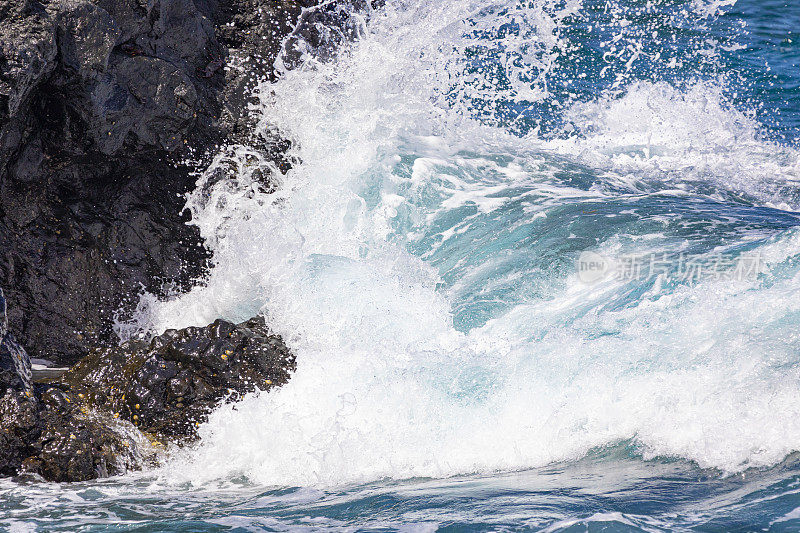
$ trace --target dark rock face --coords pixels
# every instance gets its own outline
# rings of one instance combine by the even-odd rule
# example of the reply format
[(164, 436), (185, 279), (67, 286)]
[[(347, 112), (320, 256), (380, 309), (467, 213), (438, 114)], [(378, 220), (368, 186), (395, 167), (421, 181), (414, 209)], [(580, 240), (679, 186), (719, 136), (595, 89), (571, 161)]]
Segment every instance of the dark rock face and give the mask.
[(243, 394), (257, 389), (266, 390), (286, 383), (295, 367), (294, 357), (279, 337), (270, 334), (262, 318), (255, 318), (238, 325), (219, 320), (206, 327), (193, 327), (178, 331), (170, 330), (150, 342), (130, 341), (118, 347), (96, 350), (63, 376), (62, 381), (85, 398), (85, 403), (109, 411), (119, 418), (132, 421), (140, 430), (166, 440), (182, 442), (196, 438), (196, 426), (205, 421), (208, 414), (220, 401), (237, 399)]
[[(185, 224), (188, 218), (170, 214), (181, 212), (182, 202), (174, 188), (185, 179), (182, 170), (169, 167), (166, 162), (106, 161), (89, 157), (86, 161), (72, 163), (63, 170), (51, 172), (47, 182), (24, 185), (7, 180), (0, 192), (0, 276), (14, 305), (9, 313), (9, 323), (36, 356), (65, 364), (72, 364), (92, 346), (115, 342), (112, 326), (114, 314), (119, 308), (132, 307), (142, 289), (161, 294), (169, 290), (186, 288), (201, 275), (208, 256), (194, 228)], [(158, 173), (158, 179), (141, 179), (141, 166)], [(86, 181), (99, 174), (103, 175), (94, 184)]]
[[(309, 0), (0, 0), (0, 281), (11, 304), (8, 321), (23, 345), (35, 356), (70, 365), (94, 347), (115, 343), (112, 326), (116, 312), (129, 313), (143, 289), (159, 295), (186, 289), (203, 276), (210, 259), (195, 228), (186, 224), (189, 215), (181, 213), (185, 193), (194, 188), (193, 167), (175, 162), (205, 151), (225, 140), (244, 140), (250, 133), (246, 107), (253, 85), (272, 76), (272, 64), (281, 40)], [(290, 163), (279, 157), (287, 143), (279, 139), (263, 139), (259, 146), (284, 168)]]

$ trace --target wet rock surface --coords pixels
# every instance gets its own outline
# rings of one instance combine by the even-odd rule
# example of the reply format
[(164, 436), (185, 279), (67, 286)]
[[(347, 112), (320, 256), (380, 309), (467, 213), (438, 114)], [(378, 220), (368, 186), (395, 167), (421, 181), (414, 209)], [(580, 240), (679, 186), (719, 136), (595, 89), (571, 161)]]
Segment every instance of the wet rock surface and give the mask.
[(304, 56), (310, 56), (320, 62), (326, 62), (332, 59), (344, 43), (357, 40), (363, 36), (366, 22), (375, 10), (385, 5), (385, 0), (330, 0), (304, 10), (286, 41), (284, 50), (280, 60), (287, 68), (292, 69), (299, 66)]
[(34, 396), (38, 405), (37, 429), (41, 428), (30, 449), (33, 453), (23, 460), (18, 471), (38, 474), (48, 481), (67, 482), (81, 481), (121, 474), (137, 469), (150, 460), (147, 442), (130, 425), (111, 418), (106, 414), (83, 407), (74, 393), (55, 386), (37, 386)]
[(121, 419), (129, 420), (141, 430), (165, 441), (186, 442), (196, 438), (196, 427), (205, 420), (212, 409), (222, 401), (236, 400), (246, 393), (257, 390), (266, 390), (285, 384), (295, 368), (295, 359), (281, 339), (270, 333), (262, 318), (255, 318), (238, 325), (220, 319), (208, 326), (168, 331), (149, 342), (130, 341), (118, 347), (96, 350), (62, 377), (62, 381), (83, 399), (82, 404), (102, 409)]
[[(216, 24), (218, 41), (228, 49), (226, 65), (222, 118), (229, 140), (265, 145), (264, 149), (277, 156), (278, 162), (285, 167), (286, 163), (280, 156), (287, 146), (280, 138), (253, 139), (250, 133), (254, 124), (254, 116), (247, 112), (249, 104), (257, 102), (252, 96), (252, 91), (259, 83), (275, 79), (274, 63), (279, 54), (284, 37), (289, 34), (300, 17), (303, 9), (316, 5), (320, 0), (271, 1), (257, 0), (233, 0), (219, 2)], [(212, 60), (202, 74), (207, 75), (217, 66)]]
[[(93, 347), (114, 344), (113, 324), (116, 313), (127, 316), (143, 290), (159, 295), (187, 289), (205, 274), (210, 257), (183, 209), (184, 194), (194, 188), (194, 166), (178, 162), (213, 150), (218, 143), (245, 139), (252, 133), (246, 110), (254, 84), (273, 75), (272, 65), (282, 39), (309, 1), (271, 0), (0, 0), (0, 282), (11, 304), (8, 320), (19, 340), (33, 356), (72, 365)], [(255, 143), (284, 169), (289, 163), (280, 156), (288, 144), (277, 137)]]

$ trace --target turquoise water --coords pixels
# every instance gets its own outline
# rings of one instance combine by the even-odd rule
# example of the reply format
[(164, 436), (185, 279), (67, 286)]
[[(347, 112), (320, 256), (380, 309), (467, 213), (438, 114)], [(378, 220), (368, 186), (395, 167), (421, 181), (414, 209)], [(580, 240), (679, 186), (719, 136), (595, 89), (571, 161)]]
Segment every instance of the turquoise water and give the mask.
[(189, 293), (164, 302), (145, 295), (135, 317), (118, 331), (142, 334), (262, 313), (298, 356), (298, 371), (284, 388), (219, 407), (202, 428), (198, 446), (169, 454), (161, 468), (125, 477), (67, 486), (2, 481), (0, 525), (16, 530), (248, 531), (298, 529), (389, 530), (708, 531), (800, 529), (797, 458), (800, 442), (800, 153), (796, 145), (800, 115), (800, 7), (788, 3), (722, 0), (628, 2), (622, 0), (440, 1), (399, 0), (373, 12), (345, 9), (360, 37), (329, 60), (308, 47), (299, 68), (283, 68), (279, 82), (261, 88), (260, 127), (292, 138), (298, 163), (271, 192), (261, 190), (255, 173), (271, 166), (256, 150), (242, 145), (223, 148), (186, 203), (214, 255), (215, 265), (207, 280)]

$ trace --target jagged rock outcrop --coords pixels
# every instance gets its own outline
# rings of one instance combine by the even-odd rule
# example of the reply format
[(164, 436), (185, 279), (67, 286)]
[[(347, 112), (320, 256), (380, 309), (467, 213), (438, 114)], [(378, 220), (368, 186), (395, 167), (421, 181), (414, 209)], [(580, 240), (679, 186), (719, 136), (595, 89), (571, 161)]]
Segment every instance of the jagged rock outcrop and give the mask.
[(270, 389), (286, 383), (295, 367), (295, 359), (279, 336), (271, 335), (262, 318), (255, 318), (238, 325), (220, 319), (207, 327), (192, 327), (181, 330), (170, 330), (148, 342), (130, 341), (120, 346), (94, 351), (60, 379), (82, 397), (85, 405), (105, 410), (122, 419), (131, 421), (140, 429), (162, 440), (184, 442), (196, 437), (196, 428), (220, 401), (237, 399), (247, 392)]
[[(193, 165), (179, 163), (188, 157), (196, 158), (222, 141), (244, 139), (250, 132), (245, 110), (251, 89), (260, 78), (269, 78), (281, 40), (308, 0), (0, 0), (0, 281), (11, 304), (8, 319), (20, 342), (36, 357), (71, 365), (92, 348), (116, 342), (112, 327), (116, 313), (129, 313), (143, 289), (159, 295), (186, 289), (205, 273), (210, 257), (183, 209), (184, 194), (194, 187)], [(281, 157), (286, 141), (267, 138), (256, 144), (285, 168), (290, 163)]]

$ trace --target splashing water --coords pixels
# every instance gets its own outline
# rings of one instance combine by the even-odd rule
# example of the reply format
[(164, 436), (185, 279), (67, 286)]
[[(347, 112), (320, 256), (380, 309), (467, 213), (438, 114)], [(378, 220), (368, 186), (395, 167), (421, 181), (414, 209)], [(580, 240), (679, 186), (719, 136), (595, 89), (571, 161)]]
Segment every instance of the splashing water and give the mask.
[[(374, 14), (362, 37), (332, 62), (285, 72), (282, 81), (263, 90), (263, 119), (294, 139), (300, 164), (284, 178), (277, 194), (255, 192), (244, 148), (234, 153), (236, 179), (200, 187), (190, 203), (195, 219), (214, 250), (217, 263), (206, 285), (153, 311), (157, 329), (206, 323), (219, 316), (240, 320), (261, 310), (298, 353), (299, 368), (288, 387), (219, 409), (203, 431), (202, 444), (188, 464), (188, 479), (197, 480), (195, 463), (204, 464), (204, 479), (243, 475), (262, 483), (288, 485), (331, 484), (391, 478), (430, 477), (534, 467), (582, 456), (595, 447), (633, 439), (645, 456), (679, 456), (728, 471), (773, 464), (793, 450), (800, 437), (798, 375), (792, 362), (799, 347), (790, 334), (798, 299), (794, 272), (774, 274), (796, 251), (795, 216), (776, 212), (768, 224), (758, 220), (768, 205), (790, 210), (796, 201), (797, 151), (760, 139), (756, 121), (729, 106), (713, 79), (682, 90), (662, 81), (635, 81), (624, 94), (571, 104), (563, 114), (578, 134), (543, 139), (535, 129), (521, 138), (480, 120), (469, 111), (479, 98), (534, 103), (548, 97), (548, 79), (569, 44), (560, 40), (560, 25), (581, 13), (579, 3), (405, 3)], [(698, 255), (745, 246), (769, 253), (762, 278), (737, 282), (706, 280), (690, 285), (641, 281), (584, 286), (570, 271), (578, 252), (595, 249), (611, 254), (688, 249)], [(492, 67), (504, 71), (505, 87), (481, 84)], [(696, 5), (705, 17), (725, 6)], [(778, 430), (775, 416), (787, 422)]]
[[(717, 503), (691, 510), (702, 524), (718, 513), (736, 515), (744, 503), (713, 499), (740, 488), (729, 474), (753, 475), (784, 497), (775, 464), (800, 478), (784, 458), (800, 448), (800, 262), (800, 153), (791, 140), (798, 109), (790, 92), (798, 74), (757, 71), (746, 26), (749, 7), (730, 0), (675, 1), (501, 0), (440, 1), (400, 0), (377, 9), (340, 4), (355, 39), (324, 55), (299, 39), (302, 61), (284, 62), (280, 81), (260, 89), (261, 132), (276, 131), (293, 141), (294, 168), (282, 175), (254, 149), (236, 145), (222, 150), (186, 202), (216, 264), (204, 284), (167, 302), (145, 297), (129, 330), (148, 332), (263, 314), (297, 355), (298, 369), (287, 386), (220, 407), (201, 429), (201, 444), (176, 456), (156, 474), (158, 487), (213, 487), (222, 482), (305, 488), (291, 496), (338, 512), (326, 497), (382, 508), (362, 491), (398, 494), (398, 480), (463, 476), (498, 502), (511, 473), (531, 469), (525, 487), (558, 471), (554, 484), (574, 483), (588, 463), (601, 481), (585, 490), (611, 495), (616, 475), (641, 480), (645, 500), (671, 479), (701, 477), (695, 497)], [(538, 519), (522, 523), (502, 504), (486, 525), (565, 528), (592, 522), (642, 529), (679, 526), (643, 507), (596, 515), (614, 503), (574, 510), (564, 495), (565, 516), (524, 510)], [(587, 280), (575, 265), (587, 253), (617, 265), (636, 260), (638, 268)], [(795, 525), (791, 502), (752, 518)], [(424, 506), (399, 520), (441, 523), (448, 521)], [(293, 506), (276, 493), (251, 509)], [(453, 495), (447, 480), (424, 493)], [(275, 189), (264, 190), (260, 176), (273, 175)], [(326, 526), (362, 524), (358, 515)], [(748, 257), (758, 260), (752, 272), (739, 268)]]

